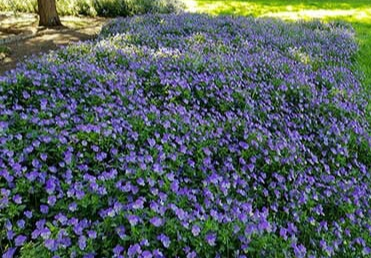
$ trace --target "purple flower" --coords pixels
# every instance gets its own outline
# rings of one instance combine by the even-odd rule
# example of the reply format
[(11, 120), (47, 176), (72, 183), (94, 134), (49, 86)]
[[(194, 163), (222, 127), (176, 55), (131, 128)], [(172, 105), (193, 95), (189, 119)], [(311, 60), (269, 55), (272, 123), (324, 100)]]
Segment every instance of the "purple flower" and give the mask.
[(193, 251), (187, 254), (187, 258), (196, 258), (197, 256), (196, 252)]
[(149, 139), (147, 140), (151, 148), (155, 146), (156, 142), (154, 139)]
[(82, 235), (82, 236), (79, 237), (78, 241), (78, 245), (80, 249), (81, 250), (85, 250), (86, 246), (86, 237)]
[(44, 239), (48, 239), (50, 237), (51, 233), (49, 229), (48, 228), (44, 228), (40, 230), (39, 231), (40, 236)]
[(22, 204), (22, 197), (21, 196), (17, 194), (17, 196), (16, 194), (13, 198), (13, 201), (17, 204)]
[(141, 255), (142, 255), (143, 258), (152, 258), (153, 256), (151, 252), (146, 250), (144, 251), (143, 251)]
[(119, 237), (122, 239), (126, 237), (125, 231), (125, 227), (124, 226), (120, 226), (116, 228), (116, 231)]
[(53, 252), (57, 250), (57, 244), (55, 240), (53, 239), (46, 239), (44, 242), (44, 246), (49, 250)]
[(150, 245), (148, 239), (142, 239), (140, 243), (141, 246), (149, 246)]
[(17, 249), (18, 248), (8, 248), (2, 256), (2, 258), (13, 258), (14, 255)]
[(42, 161), (46, 161), (48, 157), (49, 156), (45, 153), (41, 153), (43, 154), (40, 154), (40, 157)]
[(249, 145), (245, 142), (239, 142), (239, 146), (245, 150), (247, 150), (249, 147)]
[(162, 226), (163, 222), (161, 218), (155, 217), (154, 217), (150, 219), (151, 224), (155, 226), (155, 227), (159, 227)]
[(136, 216), (134, 215), (130, 215), (127, 217), (131, 226), (136, 226), (138, 224), (139, 220), (140, 219)]
[(140, 254), (142, 252), (141, 248), (139, 244), (133, 244), (135, 245), (131, 245), (128, 250), (128, 253), (129, 257), (132, 257), (136, 255), (136, 254)]
[(64, 215), (60, 213), (56, 215), (55, 218), (57, 220), (63, 225), (67, 225), (66, 224), (68, 220), (68, 218)]
[(255, 167), (254, 164), (248, 164), (248, 168), (251, 173), (253, 172)]
[(92, 239), (96, 239), (97, 235), (97, 232), (93, 230), (88, 230), (87, 233), (89, 238)]
[(40, 212), (43, 214), (47, 214), (49, 211), (49, 207), (46, 205), (40, 205)]
[(52, 179), (48, 179), (46, 182), (46, 191), (49, 195), (50, 194), (54, 193), (56, 186), (55, 181)]
[(22, 229), (23, 229), (25, 225), (25, 221), (22, 219), (17, 221), (17, 226)]
[(28, 92), (24, 91), (22, 93), (24, 99), (29, 99), (31, 96)]
[(120, 245), (116, 245), (114, 249), (113, 250), (114, 255), (117, 256), (118, 256), (123, 252), (124, 248), (121, 246)]
[(14, 238), (15, 234), (13, 230), (8, 230), (7, 233), (7, 238), (8, 240), (12, 240)]
[(56, 196), (49, 196), (47, 201), (48, 205), (53, 206), (55, 205), (57, 198), (56, 200)]
[(279, 233), (282, 238), (286, 240), (287, 240), (287, 230), (285, 228), (281, 228)]
[(271, 226), (269, 222), (264, 219), (262, 219), (259, 224), (258, 227), (260, 230), (270, 232), (271, 230)]
[(153, 257), (158, 258), (164, 258), (165, 257), (161, 251), (157, 249), (156, 248), (153, 252)]
[(23, 235), (20, 235), (16, 237), (14, 241), (15, 241), (15, 245), (18, 246), (22, 246), (27, 239), (27, 237)]
[(197, 225), (193, 225), (192, 228), (192, 232), (193, 236), (196, 236), (194, 237), (198, 236), (201, 231), (201, 228)]
[(133, 209), (143, 209), (144, 201), (141, 197), (140, 199), (136, 200), (133, 205)]
[(216, 234), (214, 233), (210, 233), (206, 235), (205, 238), (206, 242), (211, 246), (215, 246), (216, 245), (215, 240), (216, 242)]
[(363, 251), (362, 251), (364, 255), (368, 255), (371, 254), (371, 248), (366, 246), (367, 247), (364, 247)]
[(209, 148), (203, 148), (203, 152), (204, 152), (206, 156), (211, 156), (212, 154), (212, 153)]
[(303, 258), (306, 257), (306, 248), (302, 245), (301, 244), (299, 245), (293, 243), (292, 245), (291, 245), (294, 250), (295, 256), (295, 257), (299, 258)]
[(161, 165), (157, 163), (156, 162), (153, 166), (153, 171), (161, 175), (163, 173), (163, 169)]
[(169, 248), (171, 242), (169, 237), (164, 234), (162, 234), (158, 236), (157, 239), (161, 241), (161, 242), (165, 248)]
[(72, 213), (73, 212), (77, 210), (77, 204), (74, 202), (69, 205), (69, 209)]
[(108, 208), (106, 211), (107, 216), (113, 218), (115, 215), (116, 214), (114, 209), (112, 208)]

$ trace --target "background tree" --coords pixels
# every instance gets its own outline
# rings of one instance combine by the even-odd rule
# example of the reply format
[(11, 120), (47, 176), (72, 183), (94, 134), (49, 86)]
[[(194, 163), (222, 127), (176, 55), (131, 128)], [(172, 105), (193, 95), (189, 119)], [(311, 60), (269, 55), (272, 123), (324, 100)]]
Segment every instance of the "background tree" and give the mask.
[(56, 9), (56, 0), (38, 0), (38, 13), (40, 18), (39, 21), (39, 26), (52, 27), (56, 26), (60, 26), (62, 25)]

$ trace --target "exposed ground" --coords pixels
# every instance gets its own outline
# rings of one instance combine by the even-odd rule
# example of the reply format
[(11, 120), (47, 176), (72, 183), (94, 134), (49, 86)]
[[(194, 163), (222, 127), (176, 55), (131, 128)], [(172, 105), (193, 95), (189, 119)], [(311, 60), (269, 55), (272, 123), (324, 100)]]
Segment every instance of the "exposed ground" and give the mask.
[[(37, 27), (38, 22), (36, 14), (26, 14), (0, 13), (0, 75), (17, 66), (15, 65), (31, 55), (38, 54), (56, 49), (61, 46), (74, 42), (92, 39), (99, 33), (101, 28), (107, 21), (107, 19), (101, 18), (63, 17), (61, 19), (65, 27), (56, 29), (47, 29)], [(3, 43), (8, 40), (12, 41), (8, 43)]]

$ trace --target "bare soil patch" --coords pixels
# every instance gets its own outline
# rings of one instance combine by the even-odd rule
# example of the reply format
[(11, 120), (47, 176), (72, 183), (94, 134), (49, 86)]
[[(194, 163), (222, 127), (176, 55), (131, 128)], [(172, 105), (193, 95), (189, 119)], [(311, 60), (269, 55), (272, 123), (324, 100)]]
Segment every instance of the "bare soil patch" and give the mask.
[(0, 13), (0, 75), (16, 67), (17, 63), (21, 62), (32, 55), (38, 55), (71, 43), (93, 39), (98, 35), (102, 27), (108, 20), (103, 18), (69, 17), (60, 17), (64, 26), (60, 28), (53, 29), (49, 29), (38, 27), (38, 19), (37, 15), (31, 14), (22, 14), (16, 15), (12, 13)]

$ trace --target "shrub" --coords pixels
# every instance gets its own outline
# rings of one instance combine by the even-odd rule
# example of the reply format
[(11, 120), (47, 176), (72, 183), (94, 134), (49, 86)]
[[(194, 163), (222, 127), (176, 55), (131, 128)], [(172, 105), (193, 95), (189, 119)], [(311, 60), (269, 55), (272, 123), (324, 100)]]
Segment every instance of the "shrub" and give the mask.
[(357, 49), (352, 32), (344, 26), (317, 22), (289, 24), (274, 20), (224, 17), (213, 18), (201, 15), (149, 15), (117, 20), (104, 28), (102, 36), (98, 41), (71, 46), (27, 62), (0, 80), (0, 214), (0, 244), (8, 254), (15, 253), (21, 257), (211, 257), (368, 257), (370, 250), (370, 169), (371, 165), (370, 126), (365, 117), (367, 101), (351, 61)]
[(112, 17), (121, 15), (124, 16), (129, 16), (129, 12), (127, 4), (124, 1), (120, 0), (102, 0), (100, 1), (93, 1), (93, 5), (99, 16), (112, 16)]
[[(97, 16), (95, 15), (113, 17), (120, 16), (124, 16), (124, 17), (137, 14), (154, 13), (166, 13), (179, 12), (185, 7), (179, 0), (57, 0), (57, 10), (60, 15), (75, 15)], [(37, 12), (37, 0), (27, 0), (23, 1), (17, 0), (13, 1), (9, 0), (0, 0), (0, 11), (34, 12)]]
[(23, 1), (18, 0), (12, 1), (14, 0), (0, 0), (0, 11), (5, 11), (24, 12), (37, 12), (37, 1), (35, 0), (21, 0)]

